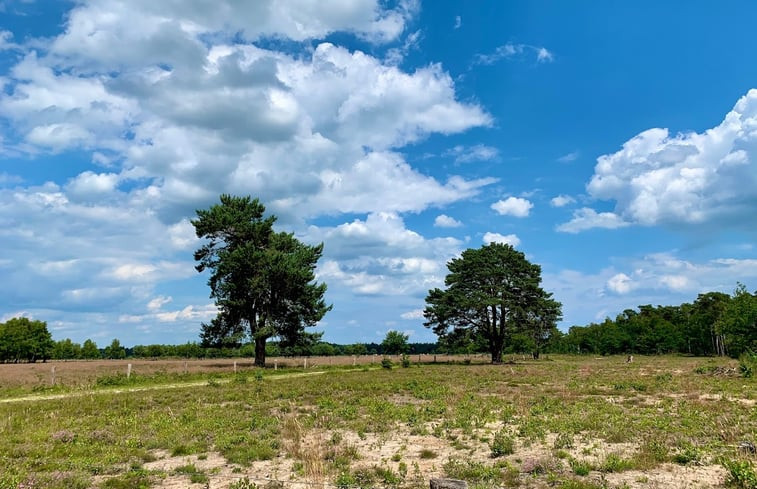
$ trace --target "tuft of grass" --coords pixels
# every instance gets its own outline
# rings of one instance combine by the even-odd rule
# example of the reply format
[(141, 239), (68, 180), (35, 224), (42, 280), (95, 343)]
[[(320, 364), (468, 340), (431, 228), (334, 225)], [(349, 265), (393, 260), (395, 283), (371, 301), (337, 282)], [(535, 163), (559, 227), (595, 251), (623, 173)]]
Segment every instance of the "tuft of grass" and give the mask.
[(630, 460), (622, 458), (617, 454), (612, 453), (606, 456), (599, 468), (600, 471), (608, 473), (622, 472), (628, 470), (634, 469), (634, 464)]
[(491, 452), (491, 456), (495, 458), (507, 455), (514, 453), (514, 441), (505, 430), (500, 430), (495, 434), (490, 446)]
[(757, 474), (752, 463), (746, 460), (723, 460), (722, 464), (728, 472), (728, 477), (726, 483), (729, 487), (734, 487), (740, 489), (757, 489)]
[(579, 476), (587, 476), (592, 469), (592, 465), (588, 462), (583, 460), (574, 459), (570, 459), (569, 464), (573, 473)]
[(433, 459), (438, 457), (438, 454), (434, 451), (430, 449), (422, 449), (419, 454), (419, 458), (422, 459)]
[(101, 485), (105, 489), (149, 489), (152, 485), (152, 481), (149, 473), (141, 469), (132, 470), (122, 475), (108, 479)]

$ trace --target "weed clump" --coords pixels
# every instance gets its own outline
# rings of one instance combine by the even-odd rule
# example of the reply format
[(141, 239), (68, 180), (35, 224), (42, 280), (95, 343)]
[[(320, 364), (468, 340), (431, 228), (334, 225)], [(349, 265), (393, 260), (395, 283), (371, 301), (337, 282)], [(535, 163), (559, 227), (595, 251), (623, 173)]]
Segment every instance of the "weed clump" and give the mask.
[(514, 440), (504, 430), (500, 430), (495, 434), (494, 438), (490, 444), (492, 458), (496, 458), (514, 453)]
[(743, 460), (725, 460), (721, 463), (727, 470), (729, 474), (726, 483), (728, 486), (740, 489), (757, 489), (757, 475), (753, 466), (749, 461)]

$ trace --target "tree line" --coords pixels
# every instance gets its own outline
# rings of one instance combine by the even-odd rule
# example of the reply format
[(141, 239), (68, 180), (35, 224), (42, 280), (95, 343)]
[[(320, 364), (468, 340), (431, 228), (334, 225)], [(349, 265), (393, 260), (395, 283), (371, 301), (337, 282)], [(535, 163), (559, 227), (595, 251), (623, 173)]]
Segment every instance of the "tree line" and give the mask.
[(700, 293), (694, 302), (673, 306), (640, 305), (637, 309), (626, 309), (614, 319), (606, 318), (603, 322), (571, 327), (568, 332), (553, 341), (553, 350), (563, 352), (601, 354), (654, 354), (677, 353), (705, 356), (715, 355), (737, 357), (746, 352), (757, 352), (757, 292), (751, 294), (743, 284), (739, 284), (732, 295), (719, 292)]

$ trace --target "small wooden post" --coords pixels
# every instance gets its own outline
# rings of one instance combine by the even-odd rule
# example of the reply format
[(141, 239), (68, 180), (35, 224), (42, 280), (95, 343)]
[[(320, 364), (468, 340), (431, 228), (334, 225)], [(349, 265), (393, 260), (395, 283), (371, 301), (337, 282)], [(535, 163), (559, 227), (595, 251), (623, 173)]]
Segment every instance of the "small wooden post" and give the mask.
[(127, 379), (129, 379), (131, 375), (132, 368), (132, 364), (130, 363), (128, 364), (127, 365)]
[(54, 364), (51, 368), (51, 385), (55, 386), (56, 376), (56, 368)]
[(305, 357), (304, 360), (304, 369), (307, 369), (307, 357)]
[(353, 355), (353, 360), (352, 365), (355, 366), (356, 366), (356, 355)]
[(237, 361), (235, 360), (233, 364), (234, 373), (236, 374), (237, 372)]
[(278, 368), (278, 360), (274, 360), (274, 370), (277, 370)]
[(188, 372), (188, 364), (186, 360), (184, 362), (184, 374), (187, 374)]
[(437, 356), (435, 353), (433, 362), (436, 363), (437, 361)]

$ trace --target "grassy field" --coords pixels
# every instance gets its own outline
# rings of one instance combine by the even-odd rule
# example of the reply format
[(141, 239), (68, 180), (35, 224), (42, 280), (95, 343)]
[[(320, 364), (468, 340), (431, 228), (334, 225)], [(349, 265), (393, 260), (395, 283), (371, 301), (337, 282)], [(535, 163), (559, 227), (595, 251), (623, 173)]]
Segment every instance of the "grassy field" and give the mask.
[(757, 443), (757, 382), (739, 377), (732, 360), (671, 357), (637, 357), (630, 365), (621, 357), (594, 358), (565, 356), (498, 366), (463, 362), (424, 364), (384, 369), (377, 364), (353, 366), (351, 358), (330, 366), (323, 361), (314, 368), (252, 369), (240, 359), (236, 375), (227, 367), (190, 368), (145, 370), (136, 367), (127, 381), (120, 363), (115, 371), (93, 374), (89, 380), (50, 387), (50, 363), (26, 382), (6, 383), (10, 370), (33, 365), (0, 366), (0, 488), (85, 488), (194, 487), (199, 488), (428, 487), (428, 478), (444, 476), (467, 480), (472, 487), (671, 488), (728, 486), (757, 488), (756, 457), (742, 442)]

